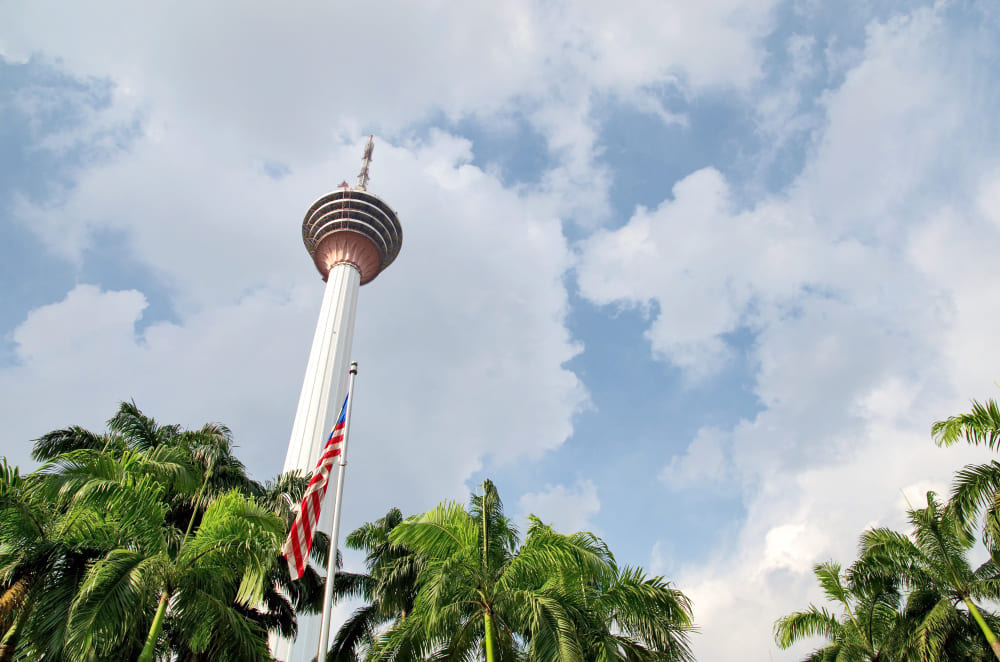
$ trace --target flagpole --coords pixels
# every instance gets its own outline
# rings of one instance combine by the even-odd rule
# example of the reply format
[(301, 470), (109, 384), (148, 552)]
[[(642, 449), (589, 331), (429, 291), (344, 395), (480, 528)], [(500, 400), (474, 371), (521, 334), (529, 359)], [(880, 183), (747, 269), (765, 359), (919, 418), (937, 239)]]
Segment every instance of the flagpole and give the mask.
[(343, 489), (345, 475), (347, 447), (349, 435), (355, 378), (357, 373), (357, 362), (352, 362), (350, 366), (343, 444), (339, 459), (336, 500), (334, 506), (332, 530), (330, 541), (320, 638), (318, 651), (317, 662), (325, 662), (328, 651), (331, 620), (333, 591), (336, 573), (336, 563)]

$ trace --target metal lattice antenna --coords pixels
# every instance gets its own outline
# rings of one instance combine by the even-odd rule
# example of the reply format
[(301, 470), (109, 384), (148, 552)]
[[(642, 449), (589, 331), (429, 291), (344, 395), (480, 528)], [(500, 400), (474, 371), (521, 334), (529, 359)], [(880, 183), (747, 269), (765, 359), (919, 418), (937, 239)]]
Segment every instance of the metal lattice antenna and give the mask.
[(372, 160), (372, 156), (374, 144), (373, 139), (373, 135), (371, 135), (365, 147), (362, 163), (362, 167), (358, 177), (356, 189), (366, 190), (367, 184), (369, 180), (369, 167)]

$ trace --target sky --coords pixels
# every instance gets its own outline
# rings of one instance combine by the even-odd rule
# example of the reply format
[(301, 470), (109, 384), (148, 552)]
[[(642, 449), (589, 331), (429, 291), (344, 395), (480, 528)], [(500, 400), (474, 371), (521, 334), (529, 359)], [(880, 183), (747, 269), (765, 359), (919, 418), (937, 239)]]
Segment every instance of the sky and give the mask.
[(376, 134), (369, 189), (397, 210), (405, 235), (399, 259), (360, 293), (353, 350), (359, 365), (343, 517), (346, 530), (396, 507), (414, 515), (446, 499), (465, 501), (485, 476), (495, 480), (510, 515), (534, 513), (563, 531), (590, 530), (606, 539), (619, 562), (662, 574), (692, 598), (699, 633), (692, 638), (698, 660), (793, 661), (820, 641), (782, 652), (773, 644), (773, 621), (820, 598), (811, 566), (831, 559), (849, 565), (866, 526), (904, 526), (906, 507), (931, 489), (944, 493), (961, 465), (991, 459), (984, 449), (934, 446), (930, 425), (998, 393), (1000, 302), (995, 285), (1000, 238), (1000, 11), (994, 3), (788, 0), (415, 2), (76, 2), (6, 0), (0, 6), (0, 406), (5, 457), (27, 470), (32, 439), (71, 424), (99, 430), (124, 399), (166, 424), (227, 423), (254, 478), (273, 478), (282, 466), (324, 285), (301, 244), (301, 217), (316, 198), (357, 174), (365, 139)]

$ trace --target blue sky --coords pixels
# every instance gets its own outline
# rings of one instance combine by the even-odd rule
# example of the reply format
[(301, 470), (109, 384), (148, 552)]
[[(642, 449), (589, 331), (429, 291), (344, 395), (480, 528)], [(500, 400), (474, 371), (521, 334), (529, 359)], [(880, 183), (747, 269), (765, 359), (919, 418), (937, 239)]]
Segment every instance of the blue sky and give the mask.
[(972, 448), (938, 449), (929, 441), (929, 424), (996, 393), (1000, 307), (994, 285), (1000, 234), (999, 12), (986, 2), (848, 2), (719, 0), (709, 3), (546, 2), (318, 5), (106, 3), (98, 7), (40, 0), (0, 5), (0, 386), (7, 458), (28, 467), (31, 438), (69, 424), (99, 428), (124, 398), (161, 420), (193, 426), (215, 419), (231, 425), (254, 476), (272, 477), (282, 464), (323, 286), (301, 244), (299, 223), (312, 200), (356, 173), (365, 136), (377, 134), (370, 188), (398, 211), (405, 233), (400, 259), (361, 292), (354, 352), (360, 366), (344, 525), (378, 517), (394, 504), (414, 513), (446, 498), (464, 499), (484, 475), (495, 479), (512, 514), (536, 513), (562, 528), (588, 528), (605, 537), (621, 561), (663, 573), (695, 599), (698, 659), (795, 660), (802, 651), (777, 651), (770, 638), (773, 620), (818, 598), (810, 566), (831, 558), (847, 563), (865, 526), (902, 526), (905, 504), (929, 489), (944, 491), (957, 467), (988, 456)]

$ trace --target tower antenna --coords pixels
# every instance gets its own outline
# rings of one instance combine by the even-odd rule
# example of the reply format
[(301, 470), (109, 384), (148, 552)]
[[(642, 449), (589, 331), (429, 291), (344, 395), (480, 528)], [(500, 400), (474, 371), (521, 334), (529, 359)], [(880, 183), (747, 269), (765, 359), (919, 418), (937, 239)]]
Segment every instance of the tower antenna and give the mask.
[(366, 190), (369, 179), (369, 167), (372, 160), (372, 156), (374, 145), (372, 134), (366, 144), (363, 156), (362, 167), (358, 177), (356, 189)]

